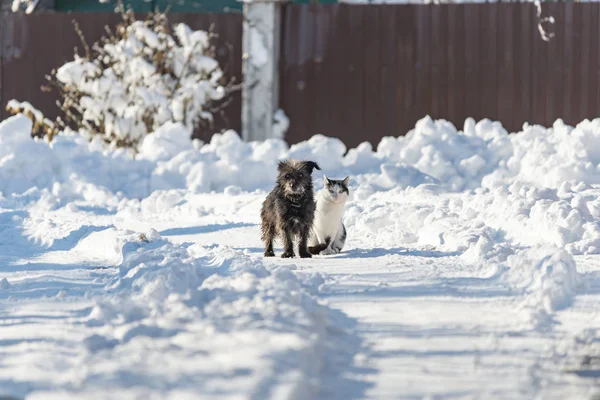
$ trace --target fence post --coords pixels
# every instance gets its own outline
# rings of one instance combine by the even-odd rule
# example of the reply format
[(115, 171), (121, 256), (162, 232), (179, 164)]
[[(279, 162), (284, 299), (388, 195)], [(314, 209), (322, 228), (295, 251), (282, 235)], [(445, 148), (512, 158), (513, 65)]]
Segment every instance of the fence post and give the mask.
[(278, 107), (279, 77), (279, 63), (281, 22), (281, 15), (282, 5), (288, 0), (251, 0), (244, 3), (243, 42), (243, 81), (242, 104), (242, 136), (245, 141), (255, 141), (268, 139), (274, 137), (273, 130), (274, 115)]

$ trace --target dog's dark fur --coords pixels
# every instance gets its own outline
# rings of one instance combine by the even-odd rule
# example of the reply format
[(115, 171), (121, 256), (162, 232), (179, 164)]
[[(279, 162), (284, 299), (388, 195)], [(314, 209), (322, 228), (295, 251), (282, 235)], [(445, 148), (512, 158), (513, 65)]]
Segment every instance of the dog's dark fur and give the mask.
[(303, 258), (310, 258), (311, 254), (307, 251), (307, 240), (313, 225), (315, 206), (312, 177), (313, 168), (320, 169), (316, 162), (308, 161), (287, 160), (279, 163), (278, 168), (278, 175), (275, 187), (268, 195), (263, 204), (261, 212), (262, 228), (262, 239), (265, 244), (264, 256), (269, 257), (274, 256), (273, 241), (279, 235), (284, 241), (284, 251), (281, 258), (289, 258), (294, 257), (293, 241), (296, 236), (299, 240), (299, 255)]

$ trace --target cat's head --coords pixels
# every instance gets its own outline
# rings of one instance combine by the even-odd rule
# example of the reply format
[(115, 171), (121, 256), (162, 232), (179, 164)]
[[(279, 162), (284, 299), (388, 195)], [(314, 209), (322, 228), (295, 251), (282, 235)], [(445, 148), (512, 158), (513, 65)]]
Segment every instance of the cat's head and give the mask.
[(347, 201), (349, 194), (348, 186), (349, 182), (349, 176), (342, 180), (334, 180), (324, 176), (324, 187), (323, 192), (326, 199), (331, 202), (336, 203), (343, 203)]

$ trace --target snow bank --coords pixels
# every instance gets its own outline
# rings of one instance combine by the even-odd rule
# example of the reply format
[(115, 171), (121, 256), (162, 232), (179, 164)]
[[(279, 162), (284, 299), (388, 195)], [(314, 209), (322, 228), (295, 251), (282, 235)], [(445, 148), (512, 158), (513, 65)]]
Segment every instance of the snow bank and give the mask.
[(537, 246), (508, 257), (506, 264), (507, 270), (503, 277), (509, 285), (523, 296), (523, 304), (538, 313), (550, 314), (555, 311), (569, 306), (575, 293), (578, 282), (575, 261), (572, 256), (563, 250), (546, 246)]
[[(450, 252), (464, 252), (484, 234), (503, 234), (521, 245), (531, 246), (543, 241), (565, 249), (573, 254), (600, 253), (600, 203), (597, 190), (592, 185), (600, 182), (600, 155), (594, 144), (600, 140), (600, 120), (586, 121), (571, 129), (558, 121), (551, 130), (529, 125), (516, 135), (509, 135), (498, 122), (467, 120), (462, 132), (447, 122), (424, 118), (404, 137), (383, 139), (375, 152), (367, 142), (349, 151), (340, 140), (319, 135), (290, 147), (280, 140), (246, 143), (233, 131), (214, 135), (209, 143), (187, 141), (190, 133), (183, 124), (169, 123), (146, 137), (135, 159), (123, 151), (107, 151), (96, 141), (90, 142), (76, 135), (62, 135), (50, 144), (29, 139), (31, 123), (25, 116), (16, 116), (0, 123), (0, 188), (5, 196), (14, 196), (35, 188), (47, 191), (46, 202), (54, 195), (55, 204), (79, 198), (119, 207), (130, 199), (144, 199), (141, 204), (142, 212), (167, 211), (179, 204), (182, 195), (173, 195), (178, 190), (194, 193), (217, 191), (230, 194), (270, 189), (275, 178), (277, 160), (290, 157), (316, 160), (325, 174), (335, 177), (352, 176), (352, 194), (355, 201), (350, 203), (347, 217), (349, 226), (387, 246), (411, 244), (431, 247)], [(441, 193), (456, 193), (452, 199), (439, 197)], [(323, 183), (321, 177), (316, 176), (317, 186)]]
[(546, 129), (540, 126), (525, 126), (523, 131), (510, 137), (513, 151), (503, 164), (483, 180), (483, 186), (493, 187), (500, 182), (504, 183), (518, 180), (535, 184), (541, 187), (559, 188), (564, 182), (572, 181), (577, 183), (596, 184), (600, 183), (600, 153), (597, 144), (600, 139), (600, 118), (592, 121), (586, 120), (578, 124), (575, 128), (565, 125), (562, 120), (557, 120), (551, 129)]
[(512, 148), (507, 132), (503, 129), (500, 123), (483, 120), (476, 124), (471, 118), (465, 122), (464, 131), (458, 131), (451, 123), (442, 120), (434, 121), (428, 117), (417, 122), (416, 127), (405, 136), (396, 138), (387, 137), (382, 139), (377, 148), (378, 155), (392, 160), (410, 165), (448, 184), (455, 190), (478, 187), (482, 178), (499, 167), (502, 161), (510, 156)]
[[(182, 387), (203, 388), (203, 397), (226, 397), (241, 393), (254, 393), (259, 397), (276, 392), (287, 398), (314, 398), (317, 394), (330, 358), (342, 351), (349, 337), (338, 324), (337, 313), (317, 303), (315, 295), (323, 281), (321, 275), (294, 273), (292, 267), (266, 267), (261, 260), (229, 248), (186, 244), (176, 245), (162, 238), (154, 231), (145, 234), (111, 229), (88, 235), (84, 247), (106, 249), (120, 255), (119, 272), (108, 288), (108, 294), (94, 296), (96, 303), (85, 322), (92, 332), (83, 340), (88, 352), (73, 369), (85, 366), (78, 375), (78, 381), (70, 387), (69, 393), (86, 397), (94, 393), (94, 389), (110, 387), (127, 387), (140, 394), (151, 380), (164, 396), (175, 396)], [(171, 377), (185, 375), (191, 364), (194, 372), (188, 385), (172, 385)], [(150, 367), (159, 360), (170, 367), (159, 375)], [(193, 360), (177, 359), (182, 349), (194, 355)], [(118, 358), (118, 371), (108, 375), (100, 372), (113, 367)], [(32, 394), (32, 398), (44, 398), (48, 393), (41, 391)]]
[[(600, 120), (584, 121), (575, 128), (566, 127), (560, 120), (550, 129), (527, 125), (518, 135), (509, 135), (500, 124), (484, 120), (476, 123), (471, 119), (466, 121), (463, 131), (458, 131), (451, 123), (424, 118), (404, 137), (382, 139), (375, 152), (367, 142), (348, 151), (340, 140), (317, 135), (307, 141), (288, 147), (282, 140), (271, 140), (261, 143), (244, 143), (233, 130), (213, 136), (210, 143), (189, 142), (189, 131), (183, 124), (169, 123), (146, 137), (135, 160), (125, 152), (107, 152), (95, 141), (90, 143), (76, 136), (59, 136), (53, 144), (29, 140), (30, 122), (24, 116), (15, 116), (0, 124), (2, 193), (23, 192), (31, 187), (48, 188), (55, 182), (78, 180), (104, 187), (115, 193), (120, 192), (127, 197), (143, 198), (155, 190), (188, 189), (194, 192), (221, 191), (232, 185), (247, 191), (268, 189), (273, 183), (276, 162), (284, 157), (309, 158), (318, 162), (325, 173), (336, 176), (355, 175), (359, 182), (369, 181), (374, 190), (388, 190), (397, 186), (406, 187), (438, 182), (453, 191), (482, 187), (493, 188), (518, 181), (540, 187), (559, 188), (566, 183), (573, 187), (583, 183), (588, 185), (600, 183), (600, 154), (594, 145), (600, 138)], [(371, 179), (369, 174), (376, 174), (378, 179)]]
[(446, 196), (439, 185), (424, 184), (415, 188), (398, 188), (383, 193), (370, 190), (370, 185), (362, 185), (354, 193), (355, 201), (349, 204), (346, 214), (346, 223), (356, 234), (365, 235), (381, 245), (392, 247), (411, 245), (426, 246), (449, 252), (463, 252), (483, 237), (500, 237), (521, 246), (531, 246), (541, 243), (548, 243), (567, 250), (572, 254), (597, 254), (600, 248), (600, 194), (598, 190), (584, 185), (571, 188), (567, 183), (559, 190), (543, 189), (516, 181), (511, 185), (502, 185), (492, 190), (480, 189)]
[(32, 187), (47, 187), (49, 183), (55, 180), (60, 167), (60, 162), (55, 153), (42, 141), (31, 139), (30, 135), (32, 127), (32, 122), (25, 115), (8, 119), (0, 123), (0, 191), (5, 194), (16, 193), (21, 193)]

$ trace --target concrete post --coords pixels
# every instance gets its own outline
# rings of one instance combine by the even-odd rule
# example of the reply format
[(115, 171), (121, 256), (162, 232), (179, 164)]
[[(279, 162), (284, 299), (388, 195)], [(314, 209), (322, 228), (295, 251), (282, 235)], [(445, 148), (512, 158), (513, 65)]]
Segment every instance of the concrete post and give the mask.
[(273, 126), (275, 113), (278, 108), (279, 74), (280, 24), (282, 4), (288, 0), (247, 0), (244, 5), (243, 42), (243, 81), (242, 104), (242, 138), (247, 141), (258, 141), (274, 137)]

